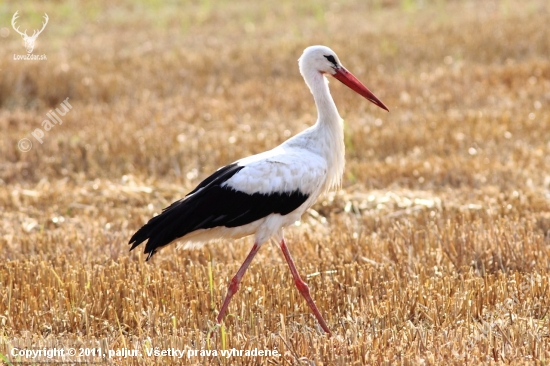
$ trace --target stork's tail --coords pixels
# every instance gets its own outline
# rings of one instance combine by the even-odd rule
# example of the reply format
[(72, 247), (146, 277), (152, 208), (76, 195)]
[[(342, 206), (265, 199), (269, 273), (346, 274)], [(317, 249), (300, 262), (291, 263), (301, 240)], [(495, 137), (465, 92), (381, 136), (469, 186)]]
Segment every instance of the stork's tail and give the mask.
[[(133, 235), (129, 242), (132, 246), (130, 250), (132, 250), (148, 239), (144, 252), (148, 254), (147, 261), (160, 248), (192, 231), (203, 228), (209, 228), (222, 225), (224, 222), (215, 222), (216, 217), (221, 219), (231, 216), (223, 212), (214, 215), (210, 209), (214, 207), (216, 212), (224, 209), (219, 205), (223, 198), (223, 193), (234, 192), (228, 188), (222, 188), (221, 185), (245, 167), (233, 163), (221, 168), (204, 180), (184, 198), (171, 204), (169, 207), (165, 208), (161, 214), (153, 218)], [(233, 198), (238, 202), (242, 201), (243, 192)]]

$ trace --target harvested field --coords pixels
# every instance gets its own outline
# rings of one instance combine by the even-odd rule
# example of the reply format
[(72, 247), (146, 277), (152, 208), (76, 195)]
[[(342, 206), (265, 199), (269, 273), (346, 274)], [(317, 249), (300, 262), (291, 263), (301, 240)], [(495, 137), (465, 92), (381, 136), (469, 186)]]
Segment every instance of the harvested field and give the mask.
[[(550, 355), (550, 5), (546, 0), (461, 1), (361, 0), (284, 2), (266, 1), (131, 2), (37, 1), (8, 1), (0, 5), (0, 247), (0, 359), (9, 364), (40, 361), (103, 362), (119, 365), (210, 364), (214, 365), (513, 364), (548, 364)], [(252, 246), (253, 238), (215, 242), (190, 252), (167, 246), (148, 262), (139, 250), (128, 253), (128, 238), (151, 217), (184, 195), (216, 168), (248, 155), (269, 149), (314, 123), (316, 114), (314, 102), (298, 71), (297, 60), (306, 46), (325, 44), (337, 52), (343, 63), (391, 109), (388, 114), (333, 80), (330, 89), (345, 123), (346, 165), (342, 189), (322, 198), (296, 225), (285, 230), (291, 252), (334, 336), (325, 336), (296, 288), (280, 250), (269, 243), (262, 247), (232, 301), (222, 327), (213, 327), (228, 283)], [(29, 359), (11, 355), (14, 349), (101, 348), (103, 353), (134, 349), (140, 354)], [(26, 54), (21, 38), (9, 24), (16, 10), (21, 30), (39, 28), (46, 12), (50, 21), (37, 39), (33, 54), (47, 56), (46, 60), (15, 60), (13, 56)], [(71, 106), (60, 123), (45, 132), (42, 122), (67, 98)], [(231, 350), (277, 350), (278, 355), (220, 355)], [(146, 354), (156, 348), (186, 350), (183, 358)]]

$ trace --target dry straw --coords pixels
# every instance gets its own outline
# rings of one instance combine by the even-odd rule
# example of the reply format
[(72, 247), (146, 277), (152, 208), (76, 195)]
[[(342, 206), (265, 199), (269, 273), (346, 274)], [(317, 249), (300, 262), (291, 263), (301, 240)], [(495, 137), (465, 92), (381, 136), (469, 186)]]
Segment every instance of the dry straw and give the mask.
[[(114, 364), (246, 364), (299, 365), (426, 364), (500, 364), (547, 363), (549, 358), (550, 152), (550, 12), (546, 1), (357, 1), (300, 3), (246, 2), (167, 4), (122, 2), (114, 8), (106, 2), (54, 2), (37, 11), (27, 0), (17, 6), (30, 24), (46, 12), (51, 20), (37, 41), (34, 52), (47, 54), (47, 61), (17, 62), (10, 55), (24, 52), (20, 37), (9, 31), (0, 50), (0, 207), (0, 249), (4, 259), (0, 265), (0, 353), (6, 356), (14, 344), (53, 346), (63, 344), (144, 350), (151, 347), (186, 349), (279, 349), (283, 357), (163, 359), (152, 357), (113, 359)], [(264, 246), (246, 276), (221, 329), (213, 324), (228, 282), (251, 246), (251, 240), (217, 242), (195, 251), (179, 251), (169, 246), (146, 265), (140, 253), (127, 253), (129, 236), (150, 216), (190, 190), (213, 169), (244, 156), (266, 150), (310, 125), (315, 120), (313, 100), (298, 73), (296, 60), (305, 46), (321, 43), (331, 46), (393, 112), (383, 113), (335, 83), (330, 86), (346, 125), (347, 162), (343, 190), (324, 198), (287, 235), (300, 271), (307, 276), (315, 299), (336, 336), (324, 337), (295, 288), (278, 249)], [(18, 151), (17, 142), (39, 126), (45, 113), (69, 96), (73, 109), (29, 152)], [(3, 14), (4, 25), (13, 14)]]

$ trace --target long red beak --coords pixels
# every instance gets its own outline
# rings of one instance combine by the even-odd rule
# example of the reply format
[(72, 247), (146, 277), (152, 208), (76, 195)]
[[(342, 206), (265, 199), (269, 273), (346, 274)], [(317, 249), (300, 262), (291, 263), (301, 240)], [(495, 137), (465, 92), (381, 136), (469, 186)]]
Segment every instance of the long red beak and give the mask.
[(365, 86), (351, 73), (346, 69), (342, 66), (335, 68), (336, 73), (332, 76), (350, 88), (370, 101), (381, 108), (389, 112), (389, 109)]

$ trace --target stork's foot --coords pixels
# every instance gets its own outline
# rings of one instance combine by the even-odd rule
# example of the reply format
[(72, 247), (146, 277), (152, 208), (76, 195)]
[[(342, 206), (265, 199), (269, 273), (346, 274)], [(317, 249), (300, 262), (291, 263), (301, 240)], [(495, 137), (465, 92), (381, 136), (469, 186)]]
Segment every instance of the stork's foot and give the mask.
[(217, 318), (218, 325), (223, 319), (228, 307), (231, 300), (234, 295), (239, 289), (241, 280), (254, 257), (257, 253), (260, 247), (256, 242), (249, 253), (247, 257), (237, 272), (230, 282), (225, 298)]
[(240, 286), (240, 283), (242, 278), (240, 278), (236, 275), (235, 275), (230, 282), (229, 287), (228, 285), (227, 293), (220, 311), (217, 318), (217, 321), (218, 325), (222, 321), (227, 310), (229, 304), (231, 300), (234, 295), (238, 290)]
[(295, 282), (297, 288), (306, 301), (316, 318), (322, 328), (328, 335), (332, 335), (332, 334), (325, 321), (312, 298), (311, 297), (309, 287), (306, 282), (302, 280), (296, 268), (295, 264), (285, 243), (283, 238), (280, 246), (284, 256), (289, 266)]

